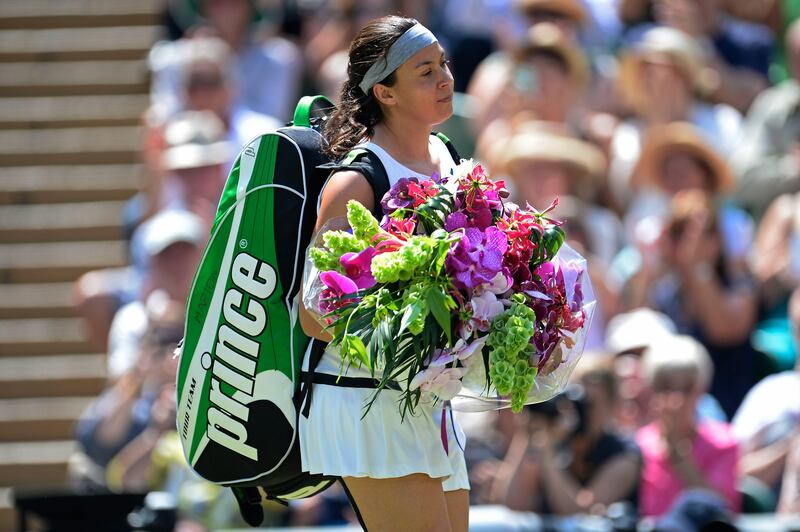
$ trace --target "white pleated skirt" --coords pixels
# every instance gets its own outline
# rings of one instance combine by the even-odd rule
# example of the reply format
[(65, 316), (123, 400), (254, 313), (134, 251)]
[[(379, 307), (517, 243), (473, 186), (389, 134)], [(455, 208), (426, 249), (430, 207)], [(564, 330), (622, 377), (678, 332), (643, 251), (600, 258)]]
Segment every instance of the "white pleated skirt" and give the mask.
[[(442, 480), (444, 492), (470, 488), (464, 455), (465, 436), (450, 410), (443, 412), (443, 403), (423, 396), (413, 415), (407, 412), (402, 422), (399, 408), (401, 392), (384, 388), (362, 420), (365, 408), (376, 390), (314, 383), (308, 417), (299, 415), (299, 429), (302, 467), (307, 472), (344, 477), (396, 478), (418, 473)], [(325, 352), (316, 371), (336, 376), (339, 372), (341, 360), (337, 353), (330, 350)], [(343, 375), (350, 377), (369, 377), (369, 371), (350, 367)], [(441, 420), (445, 414), (447, 451), (443, 443)], [(308, 352), (303, 366), (307, 368)]]

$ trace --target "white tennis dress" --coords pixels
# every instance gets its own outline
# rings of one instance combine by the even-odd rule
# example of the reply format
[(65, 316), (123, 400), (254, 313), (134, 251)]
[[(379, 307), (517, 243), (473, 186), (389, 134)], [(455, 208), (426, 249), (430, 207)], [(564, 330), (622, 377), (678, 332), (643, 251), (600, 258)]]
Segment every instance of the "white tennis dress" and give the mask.
[[(444, 491), (470, 489), (464, 455), (465, 436), (450, 410), (444, 413), (448, 451), (444, 448), (441, 423), (443, 413), (442, 402), (424, 394), (413, 416), (409, 412), (401, 422), (399, 403), (401, 392), (388, 389), (382, 391), (363, 420), (364, 407), (374, 394), (374, 389), (346, 387), (314, 383), (309, 417), (300, 416), (299, 427), (302, 468), (311, 473), (350, 477), (393, 478), (419, 473), (442, 479)], [(370, 150), (379, 157), (385, 168), (391, 186), (404, 177), (428, 178), (403, 166), (376, 144), (369, 142), (359, 146)], [(438, 152), (441, 175), (450, 175), (455, 163), (443, 141), (432, 135), (429, 140), (432, 153)], [(341, 358), (335, 349), (327, 348), (315, 372), (338, 376), (341, 365)], [(342, 374), (348, 377), (370, 377), (369, 369), (350, 367)], [(309, 355), (307, 351), (302, 368), (307, 369)]]

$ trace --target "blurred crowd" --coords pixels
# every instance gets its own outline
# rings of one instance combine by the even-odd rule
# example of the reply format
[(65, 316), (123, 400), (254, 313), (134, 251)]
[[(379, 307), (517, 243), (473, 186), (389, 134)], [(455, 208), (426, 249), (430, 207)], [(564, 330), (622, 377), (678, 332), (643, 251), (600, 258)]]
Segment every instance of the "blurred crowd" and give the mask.
[[(506, 411), (462, 414), (474, 504), (498, 504), (546, 515), (596, 514), (616, 518), (650, 517), (668, 529), (686, 530), (746, 512), (800, 513), (800, 215), (800, 21), (799, 0), (170, 0), (164, 13), (164, 39), (150, 51), (151, 104), (142, 118), (142, 186), (123, 212), (130, 267), (90, 272), (75, 283), (75, 302), (94, 344), (108, 354), (108, 387), (84, 414), (75, 433), (82, 449), (71, 465), (75, 484), (88, 491), (167, 491), (174, 495), (187, 530), (241, 525), (230, 491), (200, 481), (185, 466), (175, 429), (175, 345), (182, 332), (184, 304), (230, 167), (244, 142), (290, 121), (296, 101), (304, 94), (325, 94), (335, 101), (346, 72), (348, 44), (364, 22), (389, 13), (415, 17), (434, 31), (447, 51), (456, 82), (455, 115), (441, 127), (463, 154), (483, 161), (494, 178), (505, 180), (516, 201), (542, 209), (559, 197), (555, 217), (564, 220), (571, 245), (587, 256), (597, 304), (588, 347), (566, 392), (548, 403), (528, 407), (520, 416)], [(268, 525), (338, 524), (353, 519), (343, 494), (333, 489), (288, 507), (270, 506)]]

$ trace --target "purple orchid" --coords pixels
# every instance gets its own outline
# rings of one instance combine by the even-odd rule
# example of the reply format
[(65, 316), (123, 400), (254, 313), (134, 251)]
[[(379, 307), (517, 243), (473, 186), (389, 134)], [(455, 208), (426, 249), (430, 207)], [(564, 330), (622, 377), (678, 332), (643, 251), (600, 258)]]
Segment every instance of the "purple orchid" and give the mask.
[(409, 191), (409, 183), (420, 183), (416, 177), (410, 177), (408, 178), (400, 178), (383, 197), (381, 204), (384, 214), (389, 215), (399, 209), (404, 209), (412, 207), (414, 201)]
[(444, 227), (446, 231), (451, 232), (461, 229), (467, 228), (468, 223), (468, 219), (466, 215), (462, 212), (457, 211), (448, 215)]
[(359, 253), (352, 252), (343, 254), (340, 258), (340, 263), (344, 268), (346, 276), (354, 281), (358, 289), (365, 289), (370, 288), (377, 283), (371, 273), (371, 263), (373, 258), (377, 253), (376, 249), (372, 247), (368, 247)]
[(485, 230), (474, 228), (465, 229), (464, 234), (454, 245), (446, 261), (446, 268), (449, 275), (454, 278), (455, 287), (468, 291), (480, 284), (491, 282), (497, 273), (501, 271), (503, 266), (502, 262), (503, 256), (508, 246), (507, 238), (503, 232), (494, 227), (490, 227)]

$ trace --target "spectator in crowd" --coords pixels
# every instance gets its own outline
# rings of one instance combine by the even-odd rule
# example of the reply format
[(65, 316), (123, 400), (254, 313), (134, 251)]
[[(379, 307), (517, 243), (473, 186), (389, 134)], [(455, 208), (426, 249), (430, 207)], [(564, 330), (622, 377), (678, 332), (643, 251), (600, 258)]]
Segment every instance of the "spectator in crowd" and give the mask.
[[(667, 340), (677, 333), (676, 326), (668, 316), (648, 308), (640, 308), (614, 316), (608, 323), (606, 330), (607, 349), (614, 355), (614, 371), (618, 381), (619, 395), (618, 407), (615, 413), (618, 425), (624, 433), (631, 434), (652, 421), (653, 413), (650, 409), (651, 391), (644, 379), (642, 367), (642, 355), (648, 349), (663, 340)], [(726, 421), (726, 416), (719, 404), (710, 394), (704, 393), (698, 402), (696, 415), (699, 420)]]
[(584, 4), (579, 0), (516, 0), (517, 9), (522, 13), (529, 28), (541, 23), (547, 23), (554, 24), (568, 39), (576, 41), (587, 21), (587, 13)]
[(226, 178), (226, 167), (230, 162), (232, 146), (226, 138), (223, 125), (212, 113), (200, 111), (190, 111), (176, 116), (164, 128), (165, 149), (163, 155), (163, 167), (166, 173), (159, 200), (159, 210), (170, 209), (186, 209), (201, 217), (209, 229), (213, 220)]
[(770, 205), (761, 220), (749, 259), (750, 266), (758, 286), (761, 311), (760, 320), (753, 333), (754, 346), (769, 355), (776, 371), (783, 371), (791, 368), (797, 360), (797, 345), (792, 340), (792, 333), (788, 312), (788, 301), (793, 289), (800, 284), (800, 194), (784, 194), (775, 199)]
[(577, 43), (571, 41), (552, 23), (542, 23), (531, 27), (526, 38), (514, 54), (499, 53), (489, 57), (480, 65), (467, 91), (474, 98), (475, 106), (472, 126), (475, 132), (495, 137), (498, 133), (488, 126), (497, 119), (509, 120), (519, 113), (528, 112), (540, 120), (563, 124), (577, 124), (576, 109), (579, 105), (581, 92), (585, 88), (589, 73), (585, 59)]
[[(674, 321), (680, 333), (693, 335), (708, 347), (717, 369), (710, 392), (720, 403), (728, 416), (732, 416), (744, 395), (753, 383), (756, 355), (750, 343), (750, 333), (755, 322), (757, 302), (754, 286), (747, 271), (742, 265), (730, 260), (724, 248), (720, 223), (715, 204), (703, 191), (696, 189), (679, 191), (672, 200), (670, 217), (653, 246), (639, 255), (638, 270), (625, 281), (622, 290), (623, 304), (630, 309), (647, 306), (665, 313)], [(611, 272), (622, 270), (622, 260), (616, 260)]]
[(781, 495), (779, 500), (777, 509), (778, 513), (785, 514), (796, 515), (800, 513), (800, 431), (796, 430), (789, 445), (789, 455), (787, 458), (785, 471), (781, 488)]
[(606, 167), (605, 159), (602, 152), (592, 144), (576, 138), (561, 125), (537, 121), (529, 121), (518, 125), (509, 137), (501, 136), (493, 140), (488, 149), (487, 158), (495, 176), (508, 176), (507, 184), (511, 190), (513, 199), (523, 206), (527, 202), (539, 210), (544, 210), (559, 196), (568, 195), (582, 199), (586, 208), (582, 214), (587, 232), (587, 244), (603, 262), (608, 263), (621, 246), (622, 232), (620, 222), (614, 213), (594, 203), (597, 192), (602, 186)]
[(582, 359), (577, 369), (576, 382), (563, 395), (540, 406), (527, 407), (527, 414), (519, 417), (517, 430), (495, 482), (494, 493), (496, 500), (516, 510), (561, 515), (580, 513), (603, 513), (606, 507), (614, 502), (625, 501), (635, 505), (641, 458), (635, 444), (619, 435), (611, 420), (617, 398), (616, 382), (607, 357), (599, 355)]
[[(774, 489), (775, 493), (779, 493), (782, 478), (791, 473), (787, 463), (793, 447), (797, 446), (800, 429), (800, 358), (793, 369), (766, 377), (749, 391), (733, 420), (733, 429), (741, 447), (740, 472), (745, 475), (753, 476)], [(800, 288), (792, 294), (789, 306), (795, 344), (800, 343)], [(794, 467), (800, 465), (795, 459)]]
[(704, 191), (718, 202), (717, 208), (725, 251), (729, 259), (742, 265), (751, 249), (754, 231), (753, 222), (747, 214), (728, 198), (735, 181), (732, 170), (720, 153), (709, 144), (695, 126), (684, 122), (673, 122), (669, 124), (652, 128), (646, 136), (643, 149), (632, 176), (630, 187), (634, 192), (633, 200), (628, 207), (624, 221), (629, 240), (636, 241), (640, 223), (657, 223), (668, 215), (670, 200), (679, 192), (692, 189)]
[(253, 111), (233, 99), (235, 91), (235, 82), (232, 76), (232, 58), (228, 45), (220, 39), (212, 37), (198, 37), (187, 42), (183, 50), (182, 73), (183, 109), (195, 111), (211, 111), (224, 123), (228, 139), (236, 150), (255, 137), (280, 127), (282, 123), (276, 118)]
[(175, 393), (169, 391), (174, 385), (177, 360), (172, 357), (172, 350), (182, 333), (183, 306), (173, 302), (151, 300), (146, 312), (144, 329), (138, 339), (137, 348), (121, 373), (114, 373), (116, 366), (109, 369), (114, 378), (109, 387), (87, 408), (76, 425), (76, 438), (86, 458), (82, 470), (76, 470), (77, 480), (85, 489), (92, 490), (113, 488), (120, 489), (125, 487), (116, 471), (106, 469), (117, 454), (131, 442), (144, 433), (152, 436), (154, 430), (160, 433), (166, 427), (174, 427), (174, 413)]
[[(132, 234), (142, 222), (163, 210), (188, 210), (201, 217), (208, 229), (210, 229), (226, 178), (226, 167), (230, 164), (234, 151), (232, 145), (226, 138), (224, 124), (211, 111), (187, 111), (178, 114), (158, 130), (160, 138), (158, 149), (157, 168), (152, 168), (156, 173), (152, 175), (149, 189), (140, 193), (129, 201), (123, 213), (123, 222), (128, 233)], [(137, 250), (138, 241), (132, 240), (131, 245), (134, 263), (141, 272), (146, 268), (138, 260), (141, 256)]]
[(230, 64), (235, 85), (234, 101), (236, 105), (284, 121), (289, 120), (298, 97), (303, 69), (301, 52), (293, 42), (278, 35), (261, 35), (253, 21), (261, 16), (256, 7), (258, 3), (251, 0), (199, 0), (203, 24), (186, 32), (188, 37), (172, 42), (161, 42), (156, 44), (151, 51), (149, 59), (153, 77), (150, 100), (159, 108), (160, 116), (167, 117), (181, 109), (182, 91), (181, 67), (184, 60), (185, 48), (191, 46), (192, 36), (216, 36), (225, 41), (234, 54)]
[(741, 143), (734, 154), (733, 163), (739, 177), (737, 196), (741, 204), (757, 216), (762, 214), (773, 199), (782, 194), (800, 191), (800, 114), (797, 109), (800, 104), (800, 85), (796, 79), (800, 69), (800, 22), (794, 22), (787, 32), (786, 43), (790, 67), (793, 77), (765, 91), (757, 97), (748, 114)]
[(655, 420), (638, 431), (636, 440), (643, 454), (643, 464), (639, 502), (642, 516), (663, 516), (685, 490), (696, 488), (710, 489), (724, 498), (733, 511), (739, 511), (740, 501), (737, 489), (737, 444), (730, 427), (726, 424), (706, 420), (698, 421), (695, 413), (698, 400), (709, 387), (713, 370), (712, 361), (702, 344), (688, 336), (675, 336), (659, 340), (644, 353), (643, 369), (646, 381), (652, 391), (652, 410)]
[(514, 414), (509, 408), (483, 412), (456, 412), (455, 414), (465, 433), (467, 441), (464, 451), (470, 480), (470, 504), (487, 504), (495, 502), (492, 493), (493, 486), (499, 470), (503, 467), (503, 460), (516, 431), (517, 419), (518, 414)]
[(717, 79), (710, 96), (714, 101), (726, 103), (744, 113), (756, 95), (766, 87), (769, 66), (774, 46), (774, 38), (767, 28), (729, 16), (725, 9), (726, 2), (718, 0), (623, 0), (620, 5), (620, 13), (625, 24), (632, 28), (628, 33), (629, 38), (649, 27), (654, 23), (679, 30), (694, 38), (706, 51), (707, 58), (706, 63)]
[(159, 307), (184, 306), (189, 294), (192, 279), (201, 256), (207, 233), (206, 225), (198, 216), (185, 211), (164, 211), (143, 224), (134, 235), (134, 240), (144, 256), (147, 270), (139, 299), (124, 306), (117, 312), (112, 323), (109, 338), (109, 356), (108, 363), (109, 375), (113, 378), (120, 377), (134, 366), (141, 347), (141, 341), (148, 326), (148, 307)]
[(632, 171), (639, 158), (643, 138), (651, 127), (677, 121), (690, 122), (700, 130), (709, 143), (717, 147), (723, 156), (732, 153), (739, 136), (742, 116), (734, 109), (724, 104), (710, 105), (699, 98), (710, 90), (702, 49), (691, 37), (674, 28), (658, 27), (646, 31), (639, 42), (628, 48), (621, 57), (619, 84), (622, 96), (636, 115), (622, 122), (615, 130), (611, 144), (611, 187), (620, 205), (625, 206), (631, 199), (629, 189)]
[(201, 217), (205, 232), (210, 229), (225, 179), (225, 167), (231, 159), (231, 148), (225, 138), (224, 125), (211, 112), (186, 112), (178, 115), (164, 127), (157, 147), (152, 145), (150, 178), (147, 188), (129, 200), (123, 212), (123, 232), (128, 240), (132, 265), (124, 268), (89, 271), (76, 281), (73, 287), (73, 298), (76, 309), (100, 351), (108, 351), (109, 333), (114, 315), (123, 306), (140, 297), (142, 280), (147, 274), (147, 253), (140, 249), (140, 239), (133, 239), (132, 235), (142, 223), (162, 210), (189, 210)]

